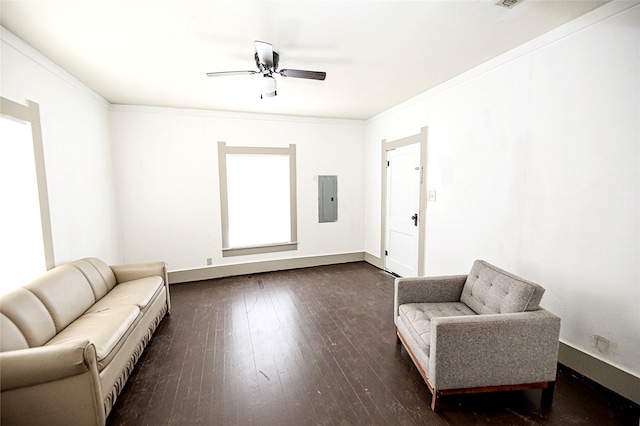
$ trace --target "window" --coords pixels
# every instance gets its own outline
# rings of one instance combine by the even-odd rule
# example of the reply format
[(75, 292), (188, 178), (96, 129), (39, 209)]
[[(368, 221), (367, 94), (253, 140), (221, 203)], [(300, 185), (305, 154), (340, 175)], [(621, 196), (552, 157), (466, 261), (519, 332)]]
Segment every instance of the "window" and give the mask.
[(41, 137), (38, 105), (32, 102), (25, 106), (1, 97), (0, 138), (0, 198), (3, 202), (3, 207), (0, 211), (0, 267), (5, 275), (0, 285), (0, 293), (7, 292), (30, 281), (53, 266), (53, 253)]
[(296, 153), (294, 144), (284, 148), (244, 147), (228, 147), (225, 142), (219, 142), (218, 149), (222, 230), (222, 247), (223, 257), (291, 250), (297, 249), (296, 180)]

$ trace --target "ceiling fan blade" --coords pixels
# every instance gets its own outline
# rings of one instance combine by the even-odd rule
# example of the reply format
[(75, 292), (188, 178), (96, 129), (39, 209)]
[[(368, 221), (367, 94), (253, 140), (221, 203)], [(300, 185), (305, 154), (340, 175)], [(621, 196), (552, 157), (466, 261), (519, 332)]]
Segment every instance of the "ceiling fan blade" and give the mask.
[(326, 76), (326, 72), (312, 71), (302, 70), (288, 69), (284, 69), (280, 71), (279, 70), (279, 74), (285, 77), (289, 77), (309, 79), (318, 80), (325, 80)]
[(268, 68), (274, 66), (273, 50), (272, 45), (268, 43), (260, 41), (255, 41), (256, 51), (259, 60), (264, 66)]
[(243, 75), (251, 75), (259, 73), (256, 71), (226, 71), (224, 72), (208, 72), (206, 75), (210, 77), (224, 76)]

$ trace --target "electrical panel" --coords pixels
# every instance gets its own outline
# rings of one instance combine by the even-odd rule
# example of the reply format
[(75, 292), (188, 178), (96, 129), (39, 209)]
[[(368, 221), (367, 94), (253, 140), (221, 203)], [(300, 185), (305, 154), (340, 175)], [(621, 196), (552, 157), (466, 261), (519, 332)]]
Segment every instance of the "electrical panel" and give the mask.
[(330, 222), (337, 222), (337, 176), (326, 175), (322, 175), (318, 177), (318, 191), (319, 195), (318, 199), (319, 211), (319, 223)]

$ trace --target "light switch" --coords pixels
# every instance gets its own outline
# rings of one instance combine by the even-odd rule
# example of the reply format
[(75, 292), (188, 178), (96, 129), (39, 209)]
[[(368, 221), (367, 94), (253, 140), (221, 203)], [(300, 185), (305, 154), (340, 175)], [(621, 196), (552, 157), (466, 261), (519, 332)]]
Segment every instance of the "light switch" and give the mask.
[(436, 200), (436, 191), (434, 190), (428, 190), (427, 193), (427, 201), (431, 202), (435, 202)]

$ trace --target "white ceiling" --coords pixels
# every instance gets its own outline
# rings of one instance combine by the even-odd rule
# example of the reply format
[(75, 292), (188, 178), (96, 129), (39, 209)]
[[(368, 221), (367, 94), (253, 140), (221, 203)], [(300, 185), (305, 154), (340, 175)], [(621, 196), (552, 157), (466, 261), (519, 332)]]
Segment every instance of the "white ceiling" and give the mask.
[[(354, 119), (367, 119), (529, 40), (595, 9), (608, 1), (566, 0), (525, 0), (511, 9), (494, 5), (498, 0), (380, 1), (357, 0), (345, 1), (90, 0), (2, 1), (0, 5), (0, 21), (2, 25), (112, 103)], [(278, 77), (278, 97), (260, 100), (260, 75), (208, 78), (205, 73), (211, 71), (254, 70), (254, 40), (269, 41), (280, 54), (280, 67), (328, 72), (325, 81)]]

